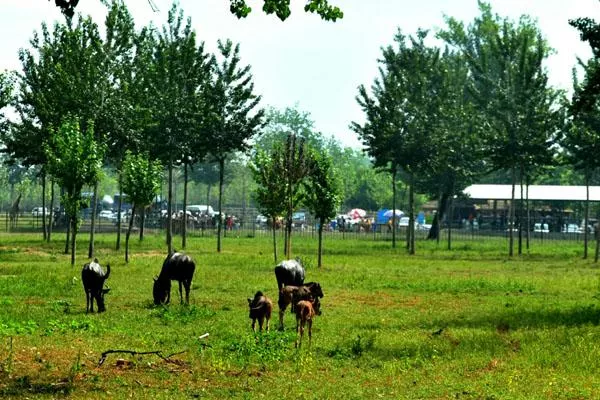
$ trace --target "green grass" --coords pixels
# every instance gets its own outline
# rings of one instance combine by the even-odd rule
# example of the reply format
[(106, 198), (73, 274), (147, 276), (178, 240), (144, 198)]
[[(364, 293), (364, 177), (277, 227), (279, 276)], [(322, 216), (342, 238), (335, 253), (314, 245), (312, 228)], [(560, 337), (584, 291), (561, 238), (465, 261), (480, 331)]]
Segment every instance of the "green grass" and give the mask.
[[(99, 235), (95, 249), (102, 264), (112, 263), (106, 314), (85, 314), (85, 298), (80, 280), (80, 266), (87, 261), (87, 236), (80, 236), (77, 266), (71, 268), (69, 256), (62, 254), (64, 236), (56, 235), (54, 243), (43, 243), (39, 234), (0, 235), (0, 398), (172, 398), (418, 399), (577, 399), (600, 398), (600, 282), (597, 265), (581, 258), (581, 244), (556, 242), (552, 245), (534, 246), (527, 256), (506, 258), (506, 240), (489, 238), (482, 242), (455, 242), (453, 251), (447, 251), (445, 243), (418, 242), (416, 256), (408, 256), (402, 248), (392, 249), (390, 242), (357, 240), (329, 240), (325, 242), (324, 268), (316, 268), (316, 239), (293, 238), (294, 255), (304, 257), (308, 280), (320, 282), (324, 288), (323, 313), (314, 323), (312, 346), (295, 349), (295, 322), (291, 314), (285, 314), (286, 330), (254, 335), (250, 329), (246, 299), (260, 289), (276, 301), (276, 286), (269, 238), (224, 238), (222, 254), (216, 253), (216, 238), (190, 238), (187, 251), (198, 263), (189, 307), (179, 305), (177, 285), (172, 290), (173, 304), (166, 307), (152, 306), (152, 277), (159, 272), (165, 249), (164, 238), (151, 236), (141, 243), (133, 238), (131, 262), (125, 265), (123, 252), (113, 251), (115, 235)], [(103, 351), (109, 350), (160, 351), (165, 355), (182, 352), (167, 362), (156, 355), (109, 354), (102, 366), (97, 365)], [(277, 312), (270, 324), (277, 328)]]

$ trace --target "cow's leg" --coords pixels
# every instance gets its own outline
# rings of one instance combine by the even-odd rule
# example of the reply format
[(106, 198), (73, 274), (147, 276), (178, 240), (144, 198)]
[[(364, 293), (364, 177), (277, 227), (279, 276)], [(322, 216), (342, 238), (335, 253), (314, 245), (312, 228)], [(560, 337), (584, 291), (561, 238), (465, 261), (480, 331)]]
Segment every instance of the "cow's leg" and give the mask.
[(255, 332), (255, 330), (256, 318), (253, 318), (252, 321), (252, 326), (251, 324), (253, 332)]
[(264, 317), (265, 316), (261, 316), (260, 318), (259, 316), (259, 331), (261, 332), (263, 331)]
[(179, 281), (179, 285), (180, 299), (180, 304), (183, 304), (183, 300), (182, 287), (183, 284), (182, 281)]
[(296, 331), (297, 335), (295, 345), (296, 349), (299, 345), (300, 333), (300, 318), (298, 315), (296, 318)]
[(269, 331), (270, 321), (270, 315), (267, 315), (266, 318), (266, 331)]
[(189, 294), (191, 286), (191, 278), (190, 280), (186, 280), (183, 282), (186, 294), (186, 304), (189, 304)]
[(94, 304), (95, 294), (94, 292), (90, 292), (90, 312), (93, 313), (94, 311)]
[(279, 314), (279, 330), (284, 330), (283, 317), (284, 317), (285, 309), (281, 309), (280, 307)]
[(90, 307), (89, 302), (90, 304), (90, 298), (91, 294), (86, 290), (85, 295), (86, 293), (86, 313), (89, 313), (89, 309)]

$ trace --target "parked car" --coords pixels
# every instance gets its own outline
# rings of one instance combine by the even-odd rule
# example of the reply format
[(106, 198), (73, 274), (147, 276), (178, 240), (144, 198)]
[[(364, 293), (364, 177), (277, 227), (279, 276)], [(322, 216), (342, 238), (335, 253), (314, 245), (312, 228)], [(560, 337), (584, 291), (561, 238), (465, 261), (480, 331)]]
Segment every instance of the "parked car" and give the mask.
[(257, 226), (262, 227), (266, 226), (267, 224), (267, 217), (261, 214), (259, 214), (256, 216), (256, 220), (255, 222)]
[(45, 212), (45, 215), (49, 215), (48, 209), (43, 207), (34, 207), (31, 213), (33, 217), (41, 217)]
[(292, 216), (293, 224), (294, 227), (304, 228), (306, 224), (306, 213), (304, 212), (294, 212)]
[(576, 224), (571, 224), (564, 224), (563, 227), (562, 232), (565, 233), (581, 233), (582, 231), (580, 227)]
[(408, 227), (409, 223), (409, 217), (401, 217), (399, 220), (399, 226), (402, 227)]
[(98, 218), (101, 219), (111, 220), (116, 220), (117, 218), (116, 213), (114, 213), (110, 210), (103, 210), (98, 214)]
[(549, 233), (549, 228), (547, 223), (535, 223), (534, 226), (534, 232), (539, 233)]
[(212, 218), (213, 217), (217, 214), (214, 210), (212, 206), (208, 205), (187, 205), (186, 210), (191, 212), (191, 213), (195, 215), (199, 215), (206, 214)]

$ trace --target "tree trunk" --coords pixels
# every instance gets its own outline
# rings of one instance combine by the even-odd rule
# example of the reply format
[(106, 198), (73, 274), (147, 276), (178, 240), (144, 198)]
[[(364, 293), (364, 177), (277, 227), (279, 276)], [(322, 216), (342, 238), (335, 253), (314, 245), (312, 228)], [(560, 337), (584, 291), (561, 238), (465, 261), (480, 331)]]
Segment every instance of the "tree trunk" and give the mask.
[(69, 254), (70, 241), (71, 223), (71, 216), (66, 216), (67, 223), (66, 230), (66, 238), (65, 245), (64, 254)]
[(319, 220), (318, 237), (318, 267), (321, 268), (322, 266), (322, 240), (323, 226), (325, 221), (323, 217)]
[(182, 249), (186, 249), (187, 222), (187, 199), (188, 195), (187, 191), (188, 179), (188, 168), (187, 163), (184, 163), (184, 186), (183, 209), (183, 215), (182, 238)]
[(119, 170), (119, 197), (117, 214), (117, 230), (116, 251), (120, 250), (121, 233), (122, 223), (122, 204), (123, 194), (121, 180), (122, 182), (122, 174)]
[(396, 175), (397, 173), (395, 165), (392, 171), (392, 193), (393, 191), (392, 205), (392, 248), (396, 248), (396, 226), (397, 228), (396, 216), (395, 209), (396, 211), (397, 205), (396, 201), (397, 195)]
[(144, 237), (144, 231), (146, 215), (146, 207), (141, 206), (139, 211), (140, 217), (140, 225), (139, 240), (142, 241), (143, 241)]
[(173, 183), (173, 168), (172, 163), (173, 162), (169, 161), (168, 170), (168, 193), (167, 216), (167, 227), (166, 238), (168, 250), (168, 254), (172, 254), (172, 207), (173, 193), (172, 189)]
[(523, 221), (524, 217), (523, 212), (524, 197), (523, 196), (524, 193), (523, 188), (523, 166), (520, 169), (520, 180), (519, 178), (520, 186), (520, 192), (519, 211), (519, 215), (518, 238), (518, 255), (521, 256), (522, 254), (522, 241)]
[(530, 214), (529, 190), (529, 180), (530, 179), (526, 178), (526, 248), (528, 252), (530, 248), (530, 234), (531, 228), (530, 230), (531, 225)]
[(409, 219), (408, 234), (409, 254), (414, 256), (415, 252), (415, 230), (414, 205), (414, 181), (412, 173), (410, 177), (409, 200)]
[(132, 206), (132, 211), (129, 223), (128, 229), (126, 233), (125, 244), (125, 262), (128, 263), (129, 259), (128, 254), (129, 256), (129, 240), (133, 225), (135, 214), (136, 208), (134, 203)]
[(585, 205), (584, 228), (584, 254), (583, 258), (586, 259), (588, 258), (588, 236), (589, 202), (589, 172), (587, 167), (585, 170), (586, 199)]
[(600, 250), (600, 222), (597, 222), (594, 231), (595, 231), (596, 241), (596, 245), (594, 261), (596, 263), (598, 262)]
[(46, 215), (46, 175), (43, 169), (42, 170), (41, 174), (42, 182), (42, 220), (43, 240), (46, 241), (47, 239)]
[(72, 225), (71, 246), (71, 265), (74, 266), (75, 264), (76, 242), (77, 226), (77, 224), (78, 216), (76, 215), (72, 217)]
[(450, 197), (449, 202), (449, 210), (450, 208), (448, 219), (449, 219), (448, 228), (448, 240), (447, 247), (450, 252), (452, 244), (451, 238), (452, 232), (452, 226), (454, 207), (454, 199)]
[(272, 227), (273, 243), (274, 261), (276, 265), (277, 263), (277, 255), (276, 238), (276, 234), (275, 217), (272, 217)]
[(511, 169), (511, 199), (509, 213), (509, 257), (512, 257), (514, 254), (514, 237), (513, 233), (514, 225), (515, 207), (514, 206), (515, 194), (516, 176), (514, 166)]
[(51, 239), (52, 229), (54, 218), (54, 182), (55, 181), (51, 180), (50, 193), (50, 205), (49, 212), (48, 227), (47, 242), (49, 243)]
[(222, 222), (222, 202), (224, 179), (224, 157), (219, 160), (219, 192), (218, 205), (219, 213), (218, 211), (217, 243), (217, 251), (221, 253), (221, 244)]
[(95, 183), (94, 188), (92, 202), (91, 206), (92, 208), (91, 220), (90, 233), (90, 238), (88, 252), (88, 258), (93, 258), (94, 254), (94, 243), (95, 227), (96, 219), (98, 191), (98, 183)]
[(439, 200), (438, 205), (438, 209), (436, 214), (432, 222), (432, 226), (429, 231), (427, 239), (436, 239), (439, 243), (441, 228), (441, 221), (443, 221), (443, 218), (446, 213), (446, 210), (448, 206), (449, 194), (447, 193), (442, 193)]

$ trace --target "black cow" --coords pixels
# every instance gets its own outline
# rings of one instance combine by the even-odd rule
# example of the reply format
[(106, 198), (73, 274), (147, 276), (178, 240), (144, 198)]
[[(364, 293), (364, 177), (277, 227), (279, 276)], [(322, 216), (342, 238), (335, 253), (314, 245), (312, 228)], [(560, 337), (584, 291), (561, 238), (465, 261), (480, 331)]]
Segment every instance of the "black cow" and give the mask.
[(195, 270), (195, 264), (191, 257), (179, 252), (175, 252), (168, 255), (163, 264), (160, 274), (154, 279), (153, 296), (155, 305), (162, 304), (167, 304), (170, 302), (171, 280), (175, 280), (179, 281), (180, 300), (183, 305), (182, 284), (185, 288), (186, 294), (186, 304), (189, 304), (189, 293), (192, 280)]
[(304, 283), (305, 275), (305, 271), (299, 259), (293, 260), (285, 260), (278, 264), (275, 268), (275, 275), (277, 280), (278, 288), (280, 294), (284, 286), (300, 286)]
[(98, 262), (98, 259), (94, 259), (94, 261), (90, 263), (86, 263), (83, 267), (81, 274), (82, 281), (86, 297), (86, 312), (93, 312), (93, 304), (95, 299), (97, 304), (98, 312), (103, 312), (106, 310), (104, 302), (104, 295), (110, 291), (110, 288), (103, 288), (105, 282), (108, 278), (110, 274), (110, 264), (106, 264), (107, 272), (105, 274)]

